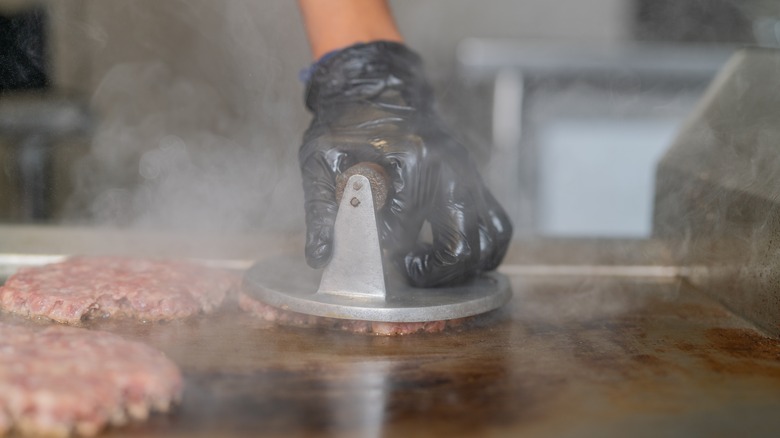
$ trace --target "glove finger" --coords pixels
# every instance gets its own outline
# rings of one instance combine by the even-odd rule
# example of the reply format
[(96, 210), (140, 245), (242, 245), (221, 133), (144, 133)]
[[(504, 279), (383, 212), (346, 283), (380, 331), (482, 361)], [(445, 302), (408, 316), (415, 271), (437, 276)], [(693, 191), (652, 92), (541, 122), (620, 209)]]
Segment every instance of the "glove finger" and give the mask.
[(338, 169), (339, 154), (311, 153), (301, 163), (301, 172), (302, 176), (305, 202), (304, 206), (307, 231), (306, 238), (305, 252), (307, 263), (314, 268), (323, 267), (330, 259), (332, 252), (333, 228), (338, 207), (335, 194), (335, 169)]
[(307, 231), (305, 251), (307, 262), (311, 267), (320, 268), (328, 263), (332, 254), (333, 232), (338, 206), (336, 195), (336, 176), (360, 161), (378, 161), (379, 157), (377, 150), (361, 138), (356, 139), (351, 136), (329, 136), (306, 142), (299, 152), (305, 200), (305, 211)]
[(405, 257), (404, 263), (407, 275), (411, 284), (418, 287), (429, 287), (460, 283), (472, 277), (479, 269), (479, 241), (478, 218), (476, 213), (473, 194), (461, 185), (456, 183), (454, 178), (446, 178), (441, 186), (428, 219), (433, 233), (433, 246), (418, 245), (416, 249)]
[(479, 224), (480, 234), (480, 271), (488, 271), (496, 269), (503, 259), (508, 249), (512, 234), (512, 226), (508, 216), (505, 211), (491, 193), (485, 188), (483, 188), (483, 206), (480, 210)]
[(382, 164), (386, 170), (391, 181), (391, 189), (388, 194), (386, 205), (380, 213), (380, 223), (379, 229), (383, 247), (393, 258), (400, 255), (402, 257), (412, 249), (416, 242), (425, 217), (425, 213), (416, 201), (421, 188), (417, 180), (415, 169), (415, 157), (407, 153), (392, 153), (387, 155)]

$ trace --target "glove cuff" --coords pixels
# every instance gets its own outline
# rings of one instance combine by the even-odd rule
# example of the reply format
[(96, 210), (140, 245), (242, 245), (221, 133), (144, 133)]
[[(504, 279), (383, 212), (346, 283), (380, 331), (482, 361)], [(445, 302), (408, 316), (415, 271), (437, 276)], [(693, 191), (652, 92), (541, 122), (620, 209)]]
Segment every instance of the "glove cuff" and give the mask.
[(419, 55), (401, 43), (388, 41), (377, 41), (369, 43), (359, 43), (336, 52), (329, 53), (312, 66), (306, 92), (306, 105), (309, 110), (315, 113), (326, 107), (340, 103), (379, 98), (387, 90), (397, 90), (406, 104), (417, 109), (429, 106), (432, 101), (432, 90), (425, 78), (422, 60)]
[(335, 55), (340, 52), (341, 49), (337, 49), (329, 52), (323, 55), (316, 61), (307, 67), (303, 68), (299, 71), (298, 76), (299, 80), (304, 84), (308, 84), (311, 79), (314, 72), (321, 64)]

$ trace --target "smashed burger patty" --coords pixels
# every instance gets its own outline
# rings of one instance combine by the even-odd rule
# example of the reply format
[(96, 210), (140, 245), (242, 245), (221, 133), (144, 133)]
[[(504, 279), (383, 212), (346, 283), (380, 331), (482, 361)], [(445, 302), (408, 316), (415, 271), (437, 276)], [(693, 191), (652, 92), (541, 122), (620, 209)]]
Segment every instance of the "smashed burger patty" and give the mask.
[(382, 336), (399, 336), (420, 333), (436, 333), (461, 326), (475, 318), (467, 317), (455, 319), (420, 322), (385, 322), (342, 319), (314, 316), (280, 309), (258, 301), (242, 291), (239, 295), (239, 305), (241, 309), (260, 319), (282, 325), (305, 327), (313, 327), (340, 330), (349, 332)]
[(10, 277), (0, 289), (0, 310), (29, 317), (44, 317), (58, 322), (74, 324), (87, 319), (114, 316), (121, 316), (149, 321), (173, 320), (212, 311), (222, 303), (228, 290), (232, 287), (234, 279), (229, 273), (186, 262), (106, 256), (98, 257), (79, 256), (44, 266), (22, 269)]
[(12, 431), (27, 435), (67, 436), (71, 434), (94, 435), (108, 425), (121, 425), (131, 420), (144, 420), (151, 411), (167, 411), (181, 396), (182, 378), (177, 366), (157, 350), (140, 343), (126, 340), (114, 334), (64, 326), (53, 326), (43, 329), (0, 323), (0, 436)]

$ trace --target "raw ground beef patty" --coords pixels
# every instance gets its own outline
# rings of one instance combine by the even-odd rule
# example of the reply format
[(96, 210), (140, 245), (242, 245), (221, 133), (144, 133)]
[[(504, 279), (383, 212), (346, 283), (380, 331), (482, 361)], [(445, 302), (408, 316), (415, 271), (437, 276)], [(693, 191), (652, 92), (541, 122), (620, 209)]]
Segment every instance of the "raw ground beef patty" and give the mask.
[(70, 434), (93, 435), (108, 425), (121, 425), (132, 419), (139, 420), (145, 419), (151, 411), (167, 411), (173, 402), (180, 400), (183, 379), (177, 367), (159, 351), (140, 343), (126, 340), (114, 334), (64, 326), (37, 327), (33, 328), (0, 323), (0, 436), (12, 430), (27, 434), (65, 436)]
[(58, 322), (75, 324), (83, 320), (116, 315), (150, 321), (170, 320), (187, 317), (201, 312), (208, 313), (220, 305), (234, 282), (233, 275), (227, 272), (181, 261), (174, 261), (117, 257), (73, 257), (61, 262), (43, 266), (23, 269), (11, 276), (0, 289), (0, 310), (29, 317), (44, 317)]
[(366, 321), (330, 318), (303, 314), (280, 309), (261, 302), (251, 297), (242, 291), (239, 295), (239, 306), (254, 316), (267, 321), (283, 325), (306, 327), (316, 327), (382, 336), (394, 336), (407, 335), (415, 333), (437, 333), (451, 328), (463, 326), (467, 322), (472, 321), (476, 317), (470, 317), (439, 321), (401, 323)]

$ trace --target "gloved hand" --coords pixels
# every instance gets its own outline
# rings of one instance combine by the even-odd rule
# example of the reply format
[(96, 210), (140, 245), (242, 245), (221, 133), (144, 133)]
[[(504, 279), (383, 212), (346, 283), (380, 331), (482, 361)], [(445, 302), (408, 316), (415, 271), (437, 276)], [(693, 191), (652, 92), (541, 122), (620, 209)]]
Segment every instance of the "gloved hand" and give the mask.
[[(481, 272), (495, 269), (505, 255), (512, 233), (511, 224), (505, 212), (484, 185), (466, 149), (446, 132), (433, 106), (433, 93), (423, 74), (421, 58), (402, 44), (382, 41), (355, 45), (328, 56), (313, 67), (307, 89), (306, 106), (313, 114), (313, 121), (305, 134), (299, 157), (303, 180), (307, 229), (306, 256), (309, 265), (316, 268), (326, 265), (332, 253), (333, 228), (338, 207), (335, 192), (335, 177), (355, 164), (365, 161), (377, 163), (384, 167), (391, 181), (386, 204), (378, 213), (379, 236), (384, 250), (391, 261), (405, 274), (412, 286), (429, 287), (455, 284), (468, 280)], [(419, 233), (425, 221), (430, 223), (433, 236), (432, 245), (419, 242)]]

